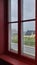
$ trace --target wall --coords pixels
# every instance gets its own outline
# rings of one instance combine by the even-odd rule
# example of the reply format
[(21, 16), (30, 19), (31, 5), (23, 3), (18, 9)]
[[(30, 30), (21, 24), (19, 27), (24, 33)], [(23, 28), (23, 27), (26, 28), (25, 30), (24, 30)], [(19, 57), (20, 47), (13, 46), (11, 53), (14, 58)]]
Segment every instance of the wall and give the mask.
[(4, 51), (4, 0), (0, 0), (0, 53), (1, 55)]

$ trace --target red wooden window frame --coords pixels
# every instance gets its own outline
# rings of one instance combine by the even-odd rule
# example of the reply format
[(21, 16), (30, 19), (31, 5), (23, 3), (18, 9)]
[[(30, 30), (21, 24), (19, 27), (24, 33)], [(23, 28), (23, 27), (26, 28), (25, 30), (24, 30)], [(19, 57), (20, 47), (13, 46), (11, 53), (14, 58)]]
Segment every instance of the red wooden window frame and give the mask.
[[(8, 51), (8, 0), (4, 0), (4, 26), (5, 26), (4, 30), (5, 34), (4, 32), (5, 36), (4, 35), (5, 40), (5, 49), (4, 53), (10, 55), (8, 56), (14, 57), (18, 59), (20, 59), (23, 61), (31, 64), (31, 61), (34, 65), (35, 64), (35, 60), (37, 61), (36, 57), (37, 59), (37, 0), (36, 1), (36, 13), (35, 11), (36, 15), (36, 19), (33, 19), (25, 20), (21, 21), (21, 0), (18, 0), (18, 33), (19, 31), (18, 36), (18, 44), (19, 42), (18, 47), (18, 54), (16, 54), (12, 52)], [(21, 22), (23, 22), (34, 21), (35, 20), (36, 28), (35, 32), (36, 30), (35, 34), (36, 32), (35, 41), (35, 59), (34, 59), (30, 57), (26, 56), (22, 56), (21, 53)], [(16, 22), (17, 22), (17, 21), (16, 20)], [(15, 22), (14, 21), (14, 23), (15, 23)], [(26, 60), (24, 60), (24, 59), (25, 59)], [(22, 59), (23, 59), (23, 60), (22, 60)]]

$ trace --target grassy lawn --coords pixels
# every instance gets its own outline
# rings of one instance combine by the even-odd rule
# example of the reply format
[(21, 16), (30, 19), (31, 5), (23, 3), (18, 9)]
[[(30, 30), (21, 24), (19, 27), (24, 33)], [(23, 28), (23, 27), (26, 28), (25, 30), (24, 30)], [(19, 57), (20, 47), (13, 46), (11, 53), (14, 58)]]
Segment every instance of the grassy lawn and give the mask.
[(18, 43), (18, 36), (17, 35), (13, 35), (12, 42), (13, 43)]
[[(23, 40), (25, 45), (32, 46), (36, 45), (35, 44), (35, 36), (30, 36), (32, 37), (24, 35)], [(12, 42), (13, 43), (18, 43), (18, 39), (17, 35), (13, 35)]]
[(30, 46), (34, 46), (35, 44), (35, 38), (33, 37), (24, 37), (23, 41), (24, 39), (24, 44)]

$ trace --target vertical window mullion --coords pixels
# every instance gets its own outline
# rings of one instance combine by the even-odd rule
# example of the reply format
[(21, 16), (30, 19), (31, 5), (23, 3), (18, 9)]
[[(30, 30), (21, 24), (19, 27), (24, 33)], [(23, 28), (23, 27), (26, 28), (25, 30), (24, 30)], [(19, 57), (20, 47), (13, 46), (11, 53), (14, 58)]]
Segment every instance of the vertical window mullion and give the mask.
[(18, 0), (18, 53), (20, 56), (21, 52), (21, 0)]

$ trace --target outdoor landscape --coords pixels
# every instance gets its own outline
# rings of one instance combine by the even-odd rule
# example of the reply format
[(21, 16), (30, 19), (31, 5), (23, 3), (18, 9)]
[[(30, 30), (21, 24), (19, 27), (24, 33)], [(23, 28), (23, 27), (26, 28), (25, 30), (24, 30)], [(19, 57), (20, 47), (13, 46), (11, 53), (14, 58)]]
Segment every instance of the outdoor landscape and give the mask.
[[(23, 38), (22, 41), (23, 39), (23, 44), (29, 46), (35, 46), (35, 21), (28, 21), (30, 22), (25, 22), (27, 23), (23, 22)], [(22, 20), (35, 19), (35, 0), (23, 0), (22, 9)], [(17, 21), (18, 23), (18, 0), (11, 0), (11, 22), (13, 22)], [(11, 39), (12, 43), (10, 44), (14, 43), (17, 44), (18, 42), (18, 35), (17, 31), (18, 27), (17, 23), (15, 23), (11, 25), (12, 33), (11, 31), (12, 36), (11, 34)], [(13, 32), (13, 30), (14, 30), (14, 31)]]
[[(21, 31), (22, 35), (21, 34), (22, 38), (21, 36), (22, 39), (21, 40), (23, 41), (21, 45), (23, 45), (21, 47), (23, 48), (21, 49), (23, 53), (24, 53), (35, 56), (35, 20), (33, 20), (31, 19), (35, 19), (35, 0), (22, 0), (21, 3), (22, 7), (21, 5), (21, 17), (23, 22), (22, 22), (22, 26), (21, 27), (22, 33)], [(18, 0), (11, 0), (11, 17), (9, 23), (11, 20), (11, 25), (9, 26), (11, 26), (10, 30), (11, 28), (10, 33), (11, 31), (10, 36), (10, 41), (11, 43), (10, 48), (16, 51), (18, 51), (18, 32), (19, 34), (18, 29), (18, 19), (20, 16), (18, 18)], [(25, 21), (23, 20), (30, 20), (30, 21), (25, 22), (27, 21)], [(19, 40), (19, 42), (20, 42), (20, 41)]]
[[(24, 33), (23, 38), (23, 43), (26, 45), (31, 46), (35, 46), (35, 32), (33, 31), (26, 31), (28, 32)], [(14, 33), (12, 37), (12, 43), (16, 43), (14, 44), (18, 43), (18, 38), (17, 33)]]

